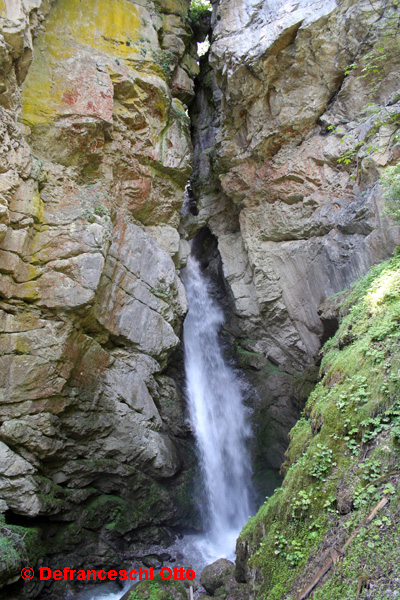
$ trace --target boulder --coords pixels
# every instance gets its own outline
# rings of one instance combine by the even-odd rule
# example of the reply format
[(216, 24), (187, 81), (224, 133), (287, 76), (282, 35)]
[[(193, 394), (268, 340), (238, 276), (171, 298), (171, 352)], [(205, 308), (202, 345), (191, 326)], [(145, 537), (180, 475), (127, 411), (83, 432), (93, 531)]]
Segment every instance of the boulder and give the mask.
[(150, 555), (143, 556), (141, 560), (142, 560), (143, 565), (149, 568), (160, 569), (163, 565), (163, 559), (160, 555), (154, 554), (148, 554)]
[(233, 577), (235, 568), (233, 563), (227, 559), (221, 558), (204, 568), (200, 576), (200, 582), (207, 592), (213, 596), (218, 588), (225, 586), (228, 580)]

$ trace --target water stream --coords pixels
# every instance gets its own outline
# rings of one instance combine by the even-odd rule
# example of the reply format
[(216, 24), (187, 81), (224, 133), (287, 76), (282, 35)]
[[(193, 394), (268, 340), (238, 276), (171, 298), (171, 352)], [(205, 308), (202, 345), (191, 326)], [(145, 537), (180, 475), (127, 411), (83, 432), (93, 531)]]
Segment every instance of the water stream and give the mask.
[[(204, 526), (204, 534), (188, 535), (177, 541), (167, 550), (173, 554), (180, 552), (184, 555), (183, 563), (186, 568), (189, 563), (199, 575), (203, 567), (221, 557), (234, 559), (236, 538), (250, 515), (250, 461), (247, 449), (247, 441), (250, 435), (250, 430), (243, 401), (241, 385), (233, 368), (225, 360), (219, 334), (224, 318), (223, 312), (212, 296), (210, 283), (202, 272), (199, 262), (191, 255), (183, 274), (184, 281), (189, 303), (189, 311), (184, 323), (184, 350), (187, 399), (191, 423), (195, 435), (204, 489), (201, 507)], [(78, 594), (79, 600), (118, 600), (124, 593), (110, 584)]]
[(223, 312), (212, 296), (209, 282), (201, 270), (199, 262), (191, 255), (183, 276), (189, 303), (189, 311), (184, 324), (184, 347), (187, 399), (192, 427), (195, 435), (204, 485), (204, 501), (201, 507), (205, 529), (204, 535), (194, 539), (194, 544), (207, 563), (221, 557), (233, 558), (236, 538), (250, 515), (250, 462), (247, 449), (247, 442), (250, 431), (242, 396), (241, 387), (235, 372), (224, 358), (219, 333), (224, 320)]

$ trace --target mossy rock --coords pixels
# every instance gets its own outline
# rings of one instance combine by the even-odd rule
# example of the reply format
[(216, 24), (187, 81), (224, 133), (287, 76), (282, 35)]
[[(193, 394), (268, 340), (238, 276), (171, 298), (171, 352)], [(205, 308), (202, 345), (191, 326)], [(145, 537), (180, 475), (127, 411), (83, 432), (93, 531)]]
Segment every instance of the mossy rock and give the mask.
[(22, 567), (29, 565), (35, 565), (38, 559), (45, 554), (45, 550), (40, 541), (40, 530), (36, 528), (28, 528), (12, 525), (6, 525), (0, 522), (0, 585), (5, 585), (13, 582), (19, 579)]
[(153, 581), (143, 581), (135, 585), (123, 596), (121, 600), (187, 600), (187, 594), (183, 584), (178, 581), (173, 580), (163, 580), (159, 574), (156, 574)]
[(391, 502), (378, 518), (355, 539), (346, 551), (346, 557), (314, 594), (317, 598), (338, 598), (349, 600), (357, 593), (357, 575), (367, 565), (379, 565), (373, 576), (381, 598), (399, 574), (398, 561), (394, 559), (396, 533), (393, 524), (396, 507), (400, 502), (400, 479), (398, 475), (400, 426), (400, 256), (372, 268), (369, 274), (355, 285), (340, 308), (339, 331), (323, 346), (320, 379), (309, 397), (302, 417), (290, 433), (291, 442), (287, 454), (285, 481), (247, 523), (238, 540), (237, 563), (241, 573), (250, 569), (256, 574), (260, 597), (279, 600), (299, 591), (299, 583), (307, 572), (310, 576), (319, 569), (331, 545), (348, 537), (384, 496), (390, 496)]
[(201, 574), (200, 581), (202, 585), (209, 594), (214, 595), (217, 589), (225, 586), (228, 580), (233, 577), (234, 571), (234, 564), (226, 559), (222, 558), (205, 567)]

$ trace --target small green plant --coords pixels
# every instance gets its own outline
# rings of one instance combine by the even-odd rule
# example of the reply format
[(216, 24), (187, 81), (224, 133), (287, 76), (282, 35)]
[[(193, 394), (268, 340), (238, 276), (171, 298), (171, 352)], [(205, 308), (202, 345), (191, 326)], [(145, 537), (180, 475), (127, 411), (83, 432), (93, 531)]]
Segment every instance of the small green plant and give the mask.
[(400, 445), (400, 422), (399, 424), (394, 426), (392, 430), (392, 434), (395, 444)]
[(360, 463), (359, 467), (361, 471), (363, 480), (369, 483), (379, 478), (381, 474), (382, 469), (382, 465), (381, 461), (377, 460), (367, 459), (364, 463)]
[(308, 471), (309, 475), (321, 481), (324, 481), (331, 470), (336, 464), (333, 460), (333, 451), (325, 446), (317, 443), (317, 451), (315, 455), (311, 466)]
[(275, 548), (274, 553), (277, 556), (282, 556), (289, 564), (292, 567), (296, 566), (306, 555), (304, 551), (304, 544), (299, 541), (295, 539), (290, 542), (284, 537), (280, 531), (277, 531), (274, 537), (274, 544)]
[(351, 63), (353, 64), (348, 65), (345, 70), (344, 73), (345, 76), (349, 75), (351, 72), (353, 70), (358, 68), (358, 65), (355, 63)]
[(152, 54), (154, 62), (161, 68), (165, 76), (168, 77), (170, 76), (171, 60), (173, 56), (171, 52), (167, 50), (156, 50), (152, 49)]
[(170, 298), (170, 294), (162, 290), (157, 289), (152, 287), (150, 290), (154, 295), (159, 296), (160, 296), (167, 299)]
[(297, 495), (293, 497), (292, 503), (292, 518), (296, 519), (303, 518), (307, 514), (309, 509), (311, 505), (311, 501), (313, 489), (311, 488), (308, 492), (305, 490), (300, 490)]
[(360, 424), (364, 429), (362, 437), (362, 442), (366, 443), (374, 439), (383, 431), (390, 427), (390, 421), (389, 417), (379, 416), (375, 417), (370, 417), (364, 420)]
[(381, 177), (381, 183), (384, 190), (384, 197), (386, 201), (386, 211), (393, 220), (400, 221), (400, 161), (394, 166), (387, 167), (384, 171)]
[[(336, 513), (336, 511), (333, 507), (332, 505), (336, 502), (336, 497), (332, 494), (330, 494), (323, 504), (323, 508), (327, 510), (327, 512), (332, 513)], [(317, 526), (320, 527), (320, 525)]]
[(89, 208), (85, 208), (82, 213), (84, 219), (90, 222), (94, 222), (96, 216), (100, 217), (104, 217), (105, 219), (109, 219), (109, 210), (102, 201), (95, 200), (93, 207)]
[[(358, 455), (360, 448), (360, 444), (354, 439), (349, 436), (345, 436), (344, 439), (346, 443), (346, 446), (352, 457), (354, 457)], [(357, 427), (357, 431), (358, 433), (358, 429)]]
[(302, 543), (297, 541), (298, 540), (293, 540), (292, 544), (291, 544), (286, 553), (285, 558), (291, 567), (295, 567), (300, 561), (306, 557), (306, 554), (303, 549), (304, 547)]
[(194, 25), (200, 25), (202, 18), (206, 15), (211, 13), (212, 8), (211, 3), (207, 0), (192, 0), (191, 3), (189, 13), (189, 18), (190, 22)]

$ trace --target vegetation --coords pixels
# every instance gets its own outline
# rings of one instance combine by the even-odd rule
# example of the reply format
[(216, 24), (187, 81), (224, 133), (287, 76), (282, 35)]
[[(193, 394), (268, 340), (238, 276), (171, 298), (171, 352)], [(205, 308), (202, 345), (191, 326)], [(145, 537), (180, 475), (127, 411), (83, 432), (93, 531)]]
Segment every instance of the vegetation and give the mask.
[(211, 14), (211, 10), (212, 8), (211, 3), (207, 0), (191, 0), (191, 3), (189, 13), (189, 18), (190, 22), (196, 26), (200, 25), (203, 18), (207, 15)]
[(400, 271), (400, 254), (376, 267), (354, 287), (342, 306), (339, 331), (324, 345), (320, 381), (310, 396), (302, 417), (292, 431), (284, 483), (247, 524), (241, 536), (252, 548), (249, 565), (263, 575), (258, 597), (273, 600), (292, 599), (306, 582), (298, 583), (306, 566), (310, 582), (334, 547), (338, 550), (384, 495), (391, 498), (389, 506), (353, 540), (344, 558), (335, 566), (334, 575), (314, 592), (314, 598), (340, 600), (355, 598), (360, 584), (358, 599), (367, 598), (367, 586), (373, 586), (375, 599), (383, 597), (394, 581), (400, 586), (400, 568), (396, 557), (399, 526), (395, 517), (400, 503)]
[(35, 565), (38, 559), (44, 555), (45, 549), (40, 540), (40, 533), (39, 529), (34, 527), (26, 528), (21, 526), (5, 524), (4, 515), (0, 514), (0, 582), (6, 581), (19, 575), (22, 567), (28, 565)]
[(187, 595), (184, 587), (181, 583), (174, 580), (163, 580), (159, 574), (154, 574), (154, 581), (143, 581), (137, 584), (128, 596), (128, 600), (172, 600), (175, 598), (181, 598), (182, 600), (187, 597)]
[(110, 218), (110, 207), (112, 203), (111, 196), (97, 185), (94, 184), (86, 186), (86, 193), (83, 198), (82, 203), (83, 208), (82, 217), (89, 222), (95, 222), (97, 217), (103, 217), (108, 221)]
[(161, 69), (165, 77), (169, 78), (171, 74), (171, 61), (173, 57), (172, 53), (167, 50), (152, 50), (152, 56), (154, 61)]
[(381, 182), (384, 189), (384, 198), (386, 199), (387, 207), (387, 212), (395, 221), (400, 221), (400, 163), (395, 164), (397, 165), (386, 168), (381, 178)]

